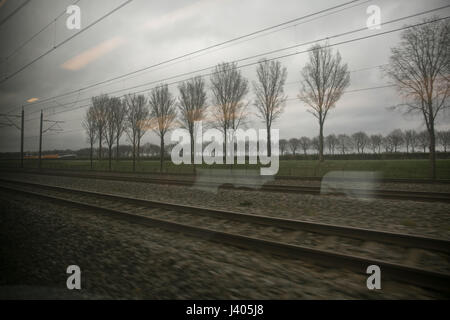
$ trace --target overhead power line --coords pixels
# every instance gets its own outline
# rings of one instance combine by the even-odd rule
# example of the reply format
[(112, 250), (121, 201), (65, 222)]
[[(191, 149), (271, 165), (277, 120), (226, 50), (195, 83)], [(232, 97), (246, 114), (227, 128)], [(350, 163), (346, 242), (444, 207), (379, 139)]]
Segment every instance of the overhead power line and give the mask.
[[(351, 93), (367, 91), (374, 90), (389, 88), (395, 87), (395, 85), (391, 84), (386, 85), (374, 86), (370, 87), (360, 88), (349, 90), (344, 91), (343, 93)], [(88, 104), (86, 104), (69, 109), (64, 110), (52, 113), (48, 116), (52, 116), (64, 113), (66, 113), (74, 111), (92, 106), (89, 102)], [(287, 102), (297, 100), (299, 99), (296, 97), (294, 98), (290, 98), (286, 99)], [(38, 119), (38, 117), (34, 118), (28, 119), (25, 121), (33, 121)]]
[[(230, 43), (227, 45), (219, 46), (215, 48), (204, 50), (206, 49), (200, 49), (202, 50), (201, 54), (195, 54), (192, 56), (184, 57), (171, 63), (164, 64), (160, 66), (155, 67), (156, 70), (160, 70), (162, 68), (175, 65), (188, 60), (194, 59), (225, 49), (259, 38), (263, 37), (282, 31), (292, 28), (298, 27), (300, 25), (304, 24), (336, 14), (343, 11), (367, 4), (369, 2), (374, 0), (366, 0), (363, 2), (355, 4), (325, 13), (318, 15), (306, 20), (302, 20), (298, 23), (292, 24), (267, 32), (265, 31), (259, 34), (255, 35), (250, 38), (246, 38)], [(129, 80), (140, 75), (135, 75), (125, 76), (128, 78), (125, 80)], [(148, 69), (141, 72), (147, 71), (152, 69)], [(112, 82), (116, 80), (112, 80)]]
[[(376, 37), (408, 29), (414, 27), (446, 19), (449, 17), (444, 18), (438, 18), (430, 21), (418, 23), (413, 25), (406, 26), (370, 35), (365, 36), (325, 45), (325, 47), (331, 47)], [(196, 73), (206, 71), (214, 68), (214, 66), (211, 66), (180, 74), (157, 80), (151, 82), (109, 92), (106, 94), (115, 94), (122, 91), (131, 90), (148, 85), (159, 83), (185, 76), (189, 76)], [(309, 49), (271, 58), (266, 60), (272, 60), (281, 59), (304, 53), (310, 52), (313, 49), (309, 48)], [(337, 37), (338, 35), (332, 36), (312, 41), (294, 46), (286, 47), (290, 49), (294, 47), (301, 46), (306, 44), (318, 42)], [(269, 53), (266, 53), (240, 59), (231, 62), (241, 62), (256, 57), (264, 55)], [(239, 69), (255, 65), (260, 62), (252, 62), (236, 67)], [(403, 20), (413, 16), (417, 16), (418, 14), (413, 15), (393, 20), (385, 23), (386, 24)], [(185, 79), (169, 83), (168, 85), (171, 85), (183, 82)], [(215, 72), (204, 74), (198, 76), (204, 77), (213, 75)], [(59, 107), (62, 107), (75, 103), (72, 101), (65, 104), (60, 104)], [(146, 89), (133, 92), (136, 93), (141, 93), (153, 88), (146, 88)], [(278, 52), (287, 49), (285, 48), (272, 51), (270, 53)], [(85, 98), (78, 101), (78, 102), (90, 100), (90, 98)], [(341, 35), (347, 35), (353, 31), (340, 34)], [(44, 109), (44, 110), (54, 108), (57, 106), (53, 106)], [(353, 32), (360, 31), (362, 29), (357, 29)], [(161, 86), (159, 85), (154, 88)]]
[(92, 84), (84, 87), (49, 98), (42, 99), (38, 102), (28, 105), (30, 106), (34, 104), (40, 104), (50, 100), (58, 98), (85, 90), (110, 82), (124, 78), (138, 73), (144, 71), (181, 59), (191, 56), (195, 54), (231, 43), (240, 40), (277, 28), (302, 20), (327, 12), (336, 9), (361, 1), (362, 0), (353, 0), (342, 4), (325, 9), (312, 13), (293, 19), (284, 22), (279, 24), (268, 27), (243, 35), (200, 49), (187, 53), (181, 55), (167, 60), (156, 63), (128, 73)]
[[(370, 87), (347, 90), (343, 91), (343, 95), (345, 93), (350, 93), (366, 91), (373, 90), (389, 88), (392, 88), (396, 86), (393, 84), (386, 84), (388, 85), (374, 86)], [(289, 98), (285, 100), (287, 101), (292, 101), (300, 99), (297, 97), (293, 98)]]
[[(20, 45), (15, 49), (12, 51), (13, 52), (4, 59), (8, 60), (12, 58), (12, 57), (24, 47), (33, 40), (50, 26), (57, 20), (67, 12), (65, 10), (63, 11), (51, 21), (36, 33), (26, 40)], [(78, 0), (74, 2), (73, 5), (75, 5), (81, 1), (82, 0)]]
[[(82, 102), (91, 100), (91, 96), (74, 102), (70, 102), (63, 104), (58, 104), (57, 106), (53, 106), (42, 109), (44, 110), (48, 110), (52, 109), (61, 108), (72, 105), (73, 106), (74, 104)], [(352, 73), (353, 72), (378, 68), (385, 65), (386, 64), (380, 64), (382, 65), (378, 65), (370, 67), (353, 70), (349, 71)], [(112, 94), (127, 90), (130, 90), (128, 89), (121, 89), (112, 92), (106, 93), (108, 94)], [(184, 80), (185, 79), (177, 81), (168, 84), (169, 86), (183, 82)], [(201, 75), (199, 76), (203, 77), (213, 75), (215, 72), (207, 74)], [(298, 81), (293, 81), (295, 82), (291, 82), (284, 84), (286, 85), (290, 85), (296, 83), (301, 83)], [(140, 93), (148, 90), (150, 89), (143, 89), (145, 90), (134, 92), (135, 94)], [(72, 109), (69, 107), (69, 111), (76, 110), (77, 108)], [(39, 111), (35, 111), (30, 113), (30, 114), (34, 114), (38, 112)], [(57, 112), (53, 114), (57, 114), (62, 113), (64, 112)], [(123, 97), (127, 94), (122, 94), (124, 95), (122, 95), (118, 97)], [(87, 104), (83, 106), (85, 107), (90, 105), (91, 104)], [(155, 81), (155, 83), (161, 82), (159, 81)], [(240, 68), (245, 66), (240, 66), (242, 67), (237, 67)], [(34, 119), (29, 119), (32, 120)]]
[(33, 64), (65, 44), (73, 39), (77, 36), (86, 31), (114, 13), (119, 10), (133, 1), (134, 0), (128, 0), (123, 3), (114, 9), (110, 11), (106, 14), (90, 24), (86, 27), (82, 29), (78, 32), (64, 40), (36, 58), (31, 61), (12, 73), (5, 77), (4, 79), (0, 80), (0, 84), (1, 84), (12, 78)]
[[(275, 53), (306, 45), (328, 40), (340, 37), (367, 30), (367, 28), (365, 27), (349, 31), (305, 42), (291, 46), (247, 57), (232, 61), (233, 63), (237, 63)], [(119, 90), (108, 92), (110, 94), (114, 94), (122, 91), (131, 90), (141, 87), (174, 79), (180, 77), (187, 76), (214, 68), (214, 66), (211, 66), (180, 74), (157, 80)], [(383, 23), (384, 26), (390, 24), (412, 18), (421, 15), (426, 14), (449, 7), (450, 5), (437, 8), (391, 20)], [(333, 46), (361, 40), (403, 30), (412, 26), (407, 26), (389, 31), (354, 39), (352, 39), (334, 44)], [(69, 93), (59, 95), (43, 99), (38, 102), (28, 104), (27, 107), (28, 107), (50, 101), (72, 93), (79, 93), (88, 87), (84, 87)], [(280, 59), (309, 51), (308, 50), (301, 52), (280, 56), (268, 60)], [(257, 62), (239, 66), (238, 68), (240, 68), (257, 64)], [(104, 83), (104, 81), (91, 85), (90, 87)], [(73, 103), (73, 101), (66, 104), (62, 104), (61, 106), (67, 105)], [(83, 101), (91, 98), (86, 98), (79, 101)], [(212, 75), (210, 73), (204, 76)], [(177, 83), (182, 81), (178, 81)]]
[(0, 22), (0, 27), (16, 14), (32, 0), (26, 0), (18, 7), (6, 17)]
[[(362, 68), (353, 70), (348, 71), (351, 73), (353, 73), (363, 71), (374, 69), (380, 68), (384, 66), (389, 65), (385, 63), (386, 64), (381, 64), (369, 67)], [(300, 81), (293, 81), (285, 83), (285, 87), (286, 86), (294, 84), (298, 84), (302, 82)]]
[[(44, 137), (52, 136), (56, 136), (70, 133), (77, 132), (81, 132), (85, 130), (83, 129), (74, 129), (70, 130), (59, 131), (52, 133), (48, 133), (41, 135)], [(40, 137), (39, 135), (35, 135), (33, 136), (28, 136), (23, 139), (35, 139)]]

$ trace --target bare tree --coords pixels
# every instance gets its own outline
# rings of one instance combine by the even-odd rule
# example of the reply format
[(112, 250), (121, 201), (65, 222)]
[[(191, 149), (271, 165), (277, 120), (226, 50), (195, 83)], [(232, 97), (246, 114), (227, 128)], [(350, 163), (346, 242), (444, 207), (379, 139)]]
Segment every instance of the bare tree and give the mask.
[(337, 138), (335, 134), (329, 134), (325, 139), (325, 144), (327, 145), (329, 152), (329, 153), (334, 155), (336, 146), (337, 146), (338, 142)]
[(424, 153), (426, 153), (426, 148), (429, 148), (430, 139), (429, 138), (429, 134), (427, 130), (420, 132), (417, 137), (418, 143), (418, 145), (422, 148)]
[(210, 80), (211, 82), (211, 88), (213, 95), (213, 102), (212, 115), (216, 125), (219, 130), (223, 131), (224, 136), (225, 154), (230, 151), (226, 149), (228, 137), (226, 133), (228, 129), (237, 129), (242, 123), (245, 120), (246, 114), (245, 114), (248, 103), (243, 102), (244, 97), (248, 92), (248, 82), (241, 74), (237, 67), (236, 63), (222, 63), (216, 66)]
[(338, 145), (339, 149), (341, 152), (341, 154), (345, 154), (347, 152), (345, 151), (350, 151), (352, 147), (352, 143), (351, 139), (348, 135), (344, 134), (339, 134), (337, 137), (338, 141)]
[(147, 156), (152, 156), (159, 155), (160, 151), (160, 147), (157, 145), (148, 142), (143, 146), (142, 147), (143, 153)]
[(151, 126), (160, 138), (160, 171), (162, 172), (163, 168), (164, 156), (165, 147), (164, 149), (164, 139), (165, 135), (171, 128), (174, 121), (176, 117), (176, 99), (172, 97), (167, 85), (161, 85), (151, 90), (149, 100), (151, 120), (155, 124)]
[(124, 157), (132, 157), (133, 152), (133, 147), (130, 145), (120, 145), (119, 150), (119, 156)]
[(317, 150), (317, 154), (321, 153), (320, 152), (320, 141), (319, 137), (313, 137), (311, 140), (311, 145), (316, 152)]
[(292, 138), (288, 140), (288, 145), (294, 157), (296, 154), (296, 152), (300, 146), (300, 144), (299, 139), (295, 138)]
[(385, 149), (385, 153), (388, 153), (393, 152), (393, 147), (392, 140), (390, 136), (385, 136), (387, 137), (383, 137), (382, 141), (382, 145), (384, 148)]
[(141, 136), (141, 126), (146, 126), (146, 122), (149, 112), (146, 99), (143, 95), (129, 94), (123, 98), (123, 103), (126, 108), (126, 133), (132, 145), (133, 173), (136, 169), (136, 163), (137, 147), (139, 143)]
[(90, 167), (92, 170), (93, 166), (93, 148), (98, 136), (97, 137), (98, 132), (97, 127), (95, 111), (92, 105), (87, 111), (84, 118), (82, 122), (82, 125), (86, 132), (87, 136), (87, 140), (90, 145)]
[(105, 132), (104, 134), (108, 149), (108, 156), (109, 162), (108, 167), (110, 172), (112, 168), (112, 150), (114, 143), (116, 140), (117, 131), (115, 117), (116, 109), (120, 108), (121, 104), (120, 98), (113, 97), (109, 99), (106, 108), (106, 115)]
[(287, 96), (284, 95), (284, 85), (286, 80), (287, 74), (286, 68), (281, 66), (280, 61), (269, 61), (265, 59), (260, 61), (256, 70), (257, 72), (257, 82), (253, 82), (253, 85), (256, 97), (254, 104), (255, 104), (257, 111), (257, 116), (262, 119), (266, 126), (267, 132), (267, 148), (268, 156), (271, 156), (271, 136), (270, 131), (272, 124), (281, 114), (283, 110)]
[(397, 152), (398, 148), (400, 148), (404, 143), (404, 137), (403, 132), (399, 129), (395, 129), (397, 130), (393, 130), (387, 137), (390, 141), (390, 143), (393, 149), (393, 152)]
[(115, 99), (113, 105), (113, 115), (115, 124), (116, 132), (115, 134), (116, 138), (116, 161), (120, 160), (119, 159), (119, 143), (122, 136), (126, 129), (126, 124), (127, 110), (125, 104), (118, 98), (112, 98)]
[(177, 144), (171, 143), (164, 145), (164, 154), (167, 156), (169, 156), (171, 153), (173, 149), (176, 145)]
[(190, 135), (191, 153), (191, 163), (194, 164), (194, 153), (195, 137), (194, 132), (195, 128), (194, 125), (196, 121), (199, 121), (205, 119), (207, 96), (205, 90), (205, 84), (203, 78), (198, 76), (188, 81), (184, 82), (178, 87), (180, 95), (179, 100), (178, 107), (180, 111), (180, 118), (182, 126), (187, 129)]
[(319, 160), (323, 162), (323, 129), (326, 118), (328, 114), (329, 110), (333, 108), (341, 97), (345, 89), (350, 84), (350, 76), (347, 65), (342, 63), (340, 53), (333, 54), (332, 49), (326, 45), (322, 46), (316, 43), (311, 49), (309, 56), (309, 61), (302, 71), (302, 85), (300, 91), (299, 99), (309, 106), (309, 112), (313, 114), (319, 122)]
[(304, 136), (299, 139), (299, 143), (304, 153), (305, 158), (307, 155), (307, 150), (310, 148), (311, 144), (311, 140), (307, 137)]
[(104, 95), (97, 96), (92, 98), (92, 104), (94, 112), (95, 117), (95, 121), (97, 129), (97, 135), (99, 144), (98, 153), (98, 159), (101, 160), (102, 158), (102, 149), (104, 132), (105, 132), (107, 112), (107, 106), (109, 99), (107, 95), (103, 94)]
[(288, 140), (284, 139), (280, 139), (279, 142), (280, 154), (283, 155), (285, 154), (288, 149), (289, 144)]
[(416, 112), (423, 116), (429, 135), (429, 139), (431, 170), (430, 175), (432, 179), (436, 179), (435, 130), (435, 121), (442, 110), (449, 107), (448, 100), (450, 89), (449, 73), (450, 69), (450, 24), (448, 20), (439, 20), (438, 22), (436, 17), (425, 20), (423, 24), (404, 30), (401, 36), (401, 42), (399, 46), (391, 49), (392, 53), (390, 59), (389, 65), (386, 69), (386, 73), (395, 83), (400, 93), (404, 98), (405, 102), (395, 107), (405, 107), (407, 112)]
[(414, 154), (414, 150), (417, 143), (417, 135), (415, 131), (413, 130), (405, 130), (404, 133), (404, 141), (406, 148), (406, 152), (409, 153), (410, 148), (411, 150)]
[(437, 133), (437, 137), (440, 145), (444, 148), (444, 152), (447, 152), (447, 148), (450, 144), (450, 130), (445, 130), (447, 131), (438, 131)]
[(150, 112), (148, 108), (147, 102), (143, 105), (146, 107), (142, 109), (142, 111), (141, 115), (142, 119), (137, 131), (137, 145), (136, 149), (137, 155), (137, 159), (138, 163), (140, 161), (141, 149), (141, 141), (143, 137), (148, 130), (149, 128), (148, 123), (148, 119)]
[(373, 153), (375, 154), (378, 150), (378, 153), (381, 153), (381, 148), (383, 136), (379, 134), (375, 134), (370, 136), (370, 141), (369, 143)]
[(364, 153), (364, 149), (367, 144), (369, 143), (369, 139), (366, 133), (360, 131), (353, 134), (352, 137), (354, 145), (358, 153)]

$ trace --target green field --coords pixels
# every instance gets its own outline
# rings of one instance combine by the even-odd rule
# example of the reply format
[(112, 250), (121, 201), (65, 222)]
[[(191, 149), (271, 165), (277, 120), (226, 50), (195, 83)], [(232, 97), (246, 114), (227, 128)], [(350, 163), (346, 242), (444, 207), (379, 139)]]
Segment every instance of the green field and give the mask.
[[(381, 174), (385, 178), (428, 178), (430, 164), (428, 160), (328, 160), (322, 163), (314, 160), (281, 160), (278, 175), (283, 176), (320, 177), (330, 171), (375, 171)], [(59, 169), (90, 170), (90, 163), (88, 160), (43, 160), (43, 168), (50, 169)], [(155, 172), (159, 172), (159, 162), (155, 160), (142, 160), (136, 164), (136, 171), (150, 173)], [(188, 174), (193, 173), (193, 166), (189, 165), (183, 165), (177, 166), (167, 160), (164, 165), (164, 173), (181, 173)], [(450, 160), (437, 160), (437, 179), (450, 179)], [(132, 160), (112, 161), (113, 171), (128, 172), (132, 171)], [(108, 171), (108, 161), (104, 160), (102, 161), (94, 161), (94, 170)], [(19, 167), (18, 161), (2, 160), (0, 163), (0, 167)], [(247, 170), (257, 170), (259, 165), (234, 165), (233, 168)], [(217, 169), (231, 169), (231, 165), (215, 165), (211, 166), (203, 165), (202, 168)], [(37, 168), (38, 163), (37, 160), (25, 160), (25, 168)]]

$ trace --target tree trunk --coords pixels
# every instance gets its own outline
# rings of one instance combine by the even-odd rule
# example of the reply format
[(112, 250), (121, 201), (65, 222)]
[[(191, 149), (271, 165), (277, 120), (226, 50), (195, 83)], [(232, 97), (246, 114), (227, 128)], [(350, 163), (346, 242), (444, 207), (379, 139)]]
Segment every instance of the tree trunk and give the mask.
[(93, 143), (91, 143), (90, 154), (90, 167), (92, 171), (93, 168)]
[(116, 161), (119, 161), (119, 138), (117, 135), (116, 142)]
[(429, 133), (430, 135), (430, 152), (431, 170), (430, 175), (432, 180), (435, 180), (436, 178), (436, 163), (435, 144), (435, 139), (434, 124), (432, 121), (430, 125), (431, 128), (429, 129), (431, 129)]
[(140, 142), (141, 138), (140, 137), (140, 133), (138, 137), (137, 148), (137, 160), (139, 163), (140, 159)]
[(194, 164), (195, 166), (195, 149), (194, 136), (194, 132), (190, 132), (190, 138), (191, 152), (191, 156), (190, 154), (191, 160), (191, 164)]
[(268, 157), (271, 157), (271, 137), (270, 126), (267, 126), (267, 153)]
[(195, 147), (194, 136), (194, 132), (193, 130), (194, 129), (190, 130), (190, 137), (191, 153), (190, 158), (191, 156), (191, 163), (193, 166), (193, 170), (195, 175), (196, 173), (195, 155)]
[(109, 148), (109, 171), (111, 171), (112, 167), (111, 168), (112, 154), (112, 145), (110, 145)]
[(136, 139), (134, 134), (133, 137), (133, 148), (132, 152), (133, 162), (133, 172), (135, 172), (136, 166)]
[(102, 158), (102, 135), (103, 134), (99, 133), (99, 148), (98, 159), (101, 160)]
[(324, 161), (323, 152), (323, 124), (324, 123), (320, 122), (320, 126), (319, 141), (319, 161), (322, 162)]
[(224, 146), (223, 151), (224, 149), (223, 156), (223, 163), (226, 164), (227, 148), (227, 131), (225, 126), (224, 128)]
[(163, 170), (164, 153), (164, 137), (165, 136), (161, 135), (161, 140), (160, 144), (161, 148), (160, 153), (160, 171), (162, 174)]

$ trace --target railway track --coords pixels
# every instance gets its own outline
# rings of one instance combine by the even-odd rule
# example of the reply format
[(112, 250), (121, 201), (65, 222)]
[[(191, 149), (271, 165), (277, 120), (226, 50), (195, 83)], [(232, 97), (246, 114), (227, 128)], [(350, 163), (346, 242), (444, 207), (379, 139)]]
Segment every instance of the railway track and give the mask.
[[(377, 265), (381, 268), (383, 277), (445, 292), (450, 294), (450, 274), (409, 263), (372, 258), (366, 254), (355, 254), (351, 252), (362, 243), (380, 243), (386, 246), (400, 248), (405, 251), (418, 249), (436, 252), (444, 256), (445, 269), (448, 270), (448, 257), (450, 253), (450, 241), (425, 237), (316, 223), (203, 208), (153, 201), (102, 193), (85, 191), (60, 187), (0, 179), (0, 189), (29, 197), (35, 197), (62, 204), (104, 213), (129, 222), (143, 224), (186, 234), (208, 240), (285, 257), (307, 261), (335, 268), (347, 268), (364, 275), (368, 265)], [(325, 250), (322, 245), (330, 240), (337, 243), (344, 239), (350, 239), (359, 243), (350, 250)], [(312, 234), (313, 239), (322, 239), (318, 243), (305, 245), (293, 240), (292, 236), (297, 232)], [(255, 237), (254, 230), (258, 231)]]
[[(381, 183), (412, 184), (410, 183), (419, 184), (444, 184), (442, 185), (450, 184), (450, 179), (434, 179), (436, 180), (421, 178), (382, 178), (377, 180)], [(135, 173), (148, 176), (190, 177), (195, 178), (195, 175), (191, 173), (183, 173), (167, 172), (163, 173), (143, 171), (141, 172), (135, 172)], [(322, 177), (318, 176), (288, 176), (276, 175), (275, 180), (311, 181), (322, 181)], [(10, 168), (1, 166), (0, 171), (38, 173), (42, 171), (50, 171), (46, 169), (42, 170), (29, 168), (25, 169)], [(346, 177), (341, 177), (334, 180), (353, 182), (366, 182), (358, 178)], [(68, 172), (77, 173), (81, 171), (78, 169), (71, 169), (66, 168), (62, 169), (50, 169), (54, 172)], [(95, 174), (109, 174), (109, 171), (101, 170), (89, 170), (88, 172)], [(125, 171), (113, 171), (113, 173), (122, 174), (133, 174), (133, 172)], [(224, 175), (216, 175), (217, 179)], [(245, 179), (245, 176), (240, 177)], [(330, 178), (328, 179), (332, 180), (334, 179)]]
[(237, 187), (230, 183), (212, 182), (207, 182), (187, 180), (181, 180), (162, 178), (136, 177), (112, 175), (66, 172), (54, 172), (45, 171), (32, 173), (55, 176), (61, 176), (77, 178), (83, 178), (115, 181), (136, 182), (156, 184), (172, 185), (192, 187), (215, 188), (225, 189), (244, 190), (271, 192), (292, 193), (320, 195), (346, 196), (360, 198), (374, 198), (398, 200), (424, 201), (427, 202), (445, 202), (450, 203), (450, 193), (438, 192), (405, 191), (399, 190), (377, 190), (379, 189), (370, 190), (351, 188), (324, 188), (317, 186), (301, 186), (285, 185), (240, 183)]

